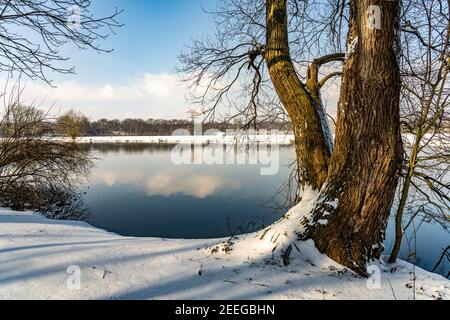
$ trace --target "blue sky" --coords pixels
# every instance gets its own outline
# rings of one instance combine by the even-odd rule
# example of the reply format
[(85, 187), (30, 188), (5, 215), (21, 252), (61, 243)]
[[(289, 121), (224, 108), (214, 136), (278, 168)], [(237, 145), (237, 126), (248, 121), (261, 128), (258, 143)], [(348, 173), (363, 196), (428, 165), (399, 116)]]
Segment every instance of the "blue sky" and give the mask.
[[(64, 54), (71, 57), (71, 62), (76, 68), (77, 74), (69, 77), (86, 83), (99, 84), (109, 81), (122, 81), (134, 76), (145, 73), (152, 73), (173, 72), (177, 62), (176, 58), (185, 43), (194, 37), (198, 37), (211, 31), (212, 25), (210, 16), (201, 9), (214, 9), (216, 0), (93, 0), (93, 11), (98, 15), (105, 15), (114, 11), (116, 7), (124, 10), (118, 20), (125, 25), (117, 31), (117, 35), (111, 35), (109, 39), (103, 43), (104, 48), (115, 50), (111, 54), (100, 54), (90, 51), (81, 51), (71, 47), (64, 48)], [(55, 75), (57, 80), (68, 80), (67, 76), (62, 77)]]
[(187, 118), (186, 112), (191, 106), (186, 103), (187, 90), (180, 86), (179, 77), (175, 72), (177, 57), (184, 45), (192, 39), (211, 33), (213, 26), (210, 15), (202, 10), (213, 10), (216, 6), (215, 0), (92, 0), (93, 11), (96, 16), (104, 16), (114, 12), (116, 7), (123, 10), (118, 20), (125, 25), (102, 44), (105, 49), (115, 49), (112, 53), (99, 53), (92, 51), (81, 51), (70, 44), (62, 49), (62, 54), (71, 58), (66, 66), (75, 66), (76, 74), (70, 75), (48, 74), (54, 81), (55, 89), (44, 83), (36, 81), (28, 81), (23, 102), (28, 103), (37, 99), (45, 101), (40, 105), (42, 109), (54, 108), (59, 114), (71, 109), (82, 112), (91, 119), (108, 118), (112, 119), (139, 118)]
[[(174, 119), (187, 118), (187, 110), (195, 106), (189, 105), (186, 99), (188, 92), (180, 83), (179, 76), (175, 72), (177, 57), (184, 45), (190, 42), (192, 38), (198, 38), (214, 32), (211, 16), (203, 11), (215, 10), (217, 0), (92, 0), (93, 12), (96, 16), (103, 16), (113, 13), (116, 7), (123, 11), (118, 20), (125, 25), (102, 44), (105, 49), (115, 49), (112, 53), (99, 53), (92, 51), (82, 51), (69, 45), (62, 50), (62, 54), (71, 58), (67, 65), (76, 67), (76, 74), (70, 75), (50, 74), (49, 78), (54, 79), (55, 89), (44, 83), (35, 81), (28, 81), (23, 103), (30, 103), (36, 100), (44, 102), (40, 105), (42, 109), (54, 108), (59, 114), (71, 109), (78, 110), (93, 120), (103, 118), (116, 119), (135, 118)], [(336, 104), (338, 91), (334, 90), (330, 99), (332, 106)]]

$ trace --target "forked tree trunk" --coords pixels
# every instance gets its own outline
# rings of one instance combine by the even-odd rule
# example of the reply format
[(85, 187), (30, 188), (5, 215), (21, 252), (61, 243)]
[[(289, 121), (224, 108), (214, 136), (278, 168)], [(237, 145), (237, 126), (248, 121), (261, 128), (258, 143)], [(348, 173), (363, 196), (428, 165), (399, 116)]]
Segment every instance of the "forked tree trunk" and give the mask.
[(297, 156), (303, 182), (321, 193), (309, 220), (302, 221), (304, 227), (299, 239), (313, 239), (319, 250), (338, 262), (352, 269), (362, 275), (366, 275), (366, 263), (372, 258), (379, 258), (402, 163), (402, 143), (400, 135), (399, 101), (400, 97), (400, 75), (397, 55), (400, 5), (400, 1), (352, 0), (348, 41), (348, 51), (341, 89), (335, 145), (333, 150), (327, 138), (328, 125), (324, 125), (324, 111), (316, 91), (309, 83), (305, 85), (300, 81), (290, 58), (288, 38), (286, 0), (267, 0), (267, 42), (265, 56), (273, 83), (279, 97), (292, 120), (296, 141)]
[(325, 111), (320, 103), (300, 80), (291, 59), (288, 40), (287, 15), (287, 0), (267, 0), (267, 39), (265, 53), (265, 58), (274, 87), (291, 120), (295, 137), (296, 151), (299, 168), (300, 181), (303, 185), (307, 185), (319, 191), (328, 177), (328, 168), (332, 150), (332, 142), (328, 124), (326, 120)]
[[(378, 259), (381, 253), (384, 234), (390, 214), (402, 161), (402, 143), (400, 135), (399, 105), (400, 95), (400, 79), (397, 52), (397, 34), (399, 26), (400, 0), (388, 1), (360, 0), (351, 0), (350, 29), (348, 37), (348, 54), (344, 70), (338, 114), (335, 146), (330, 165), (329, 175), (312, 216), (312, 221), (304, 221), (307, 231), (300, 239), (312, 238), (319, 250), (338, 262), (352, 269), (362, 275), (366, 275), (367, 262), (371, 259)], [(370, 11), (381, 14), (381, 29), (373, 23)], [(377, 4), (377, 8), (370, 7)]]

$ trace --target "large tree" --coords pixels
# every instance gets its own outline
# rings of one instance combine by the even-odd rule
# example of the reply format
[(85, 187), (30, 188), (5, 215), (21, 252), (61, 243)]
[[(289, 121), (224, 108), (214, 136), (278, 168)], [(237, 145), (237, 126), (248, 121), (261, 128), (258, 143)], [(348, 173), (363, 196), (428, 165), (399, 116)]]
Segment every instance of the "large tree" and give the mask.
[[(399, 62), (400, 1), (382, 1), (356, 0), (350, 2), (350, 28), (347, 41), (349, 49), (344, 69), (338, 113), (335, 148), (333, 153), (326, 184), (321, 191), (321, 195), (313, 214), (312, 221), (305, 221), (308, 225), (306, 234), (301, 236), (314, 238), (317, 247), (335, 260), (362, 274), (366, 272), (366, 264), (369, 259), (379, 259), (383, 246), (384, 234), (395, 194), (402, 162), (402, 142), (400, 132), (400, 87), (401, 89)], [(368, 19), (381, 19), (378, 26)], [(377, 16), (370, 16), (371, 9)]]
[[(248, 92), (249, 103), (246, 108), (237, 109), (240, 114), (256, 124), (259, 116), (267, 117), (267, 107), (278, 117), (280, 107), (287, 112), (294, 132), (299, 172), (299, 183), (303, 189), (309, 188), (321, 193), (313, 210), (303, 221), (291, 221), (298, 224), (298, 237), (303, 240), (313, 239), (320, 251), (362, 275), (366, 275), (366, 265), (369, 259), (378, 258), (382, 248), (382, 243), (396, 188), (402, 160), (399, 108), (400, 100), (400, 75), (398, 63), (401, 1), (356, 0), (352, 1), (307, 1), (268, 0), (264, 1), (230, 0), (226, 9), (222, 8), (215, 13), (219, 30), (216, 41), (209, 39), (195, 42), (188, 52), (181, 56), (188, 79), (198, 87), (206, 80), (205, 90), (198, 101), (203, 102), (207, 116), (215, 113), (220, 105), (234, 106), (240, 102), (228, 103), (237, 96), (229, 92), (233, 86), (240, 86), (239, 97)], [(335, 144), (331, 138), (325, 109), (320, 91), (331, 78), (342, 74), (342, 79)], [(343, 73), (327, 65), (344, 60)], [(284, 263), (289, 263), (289, 243), (283, 254)], [(246, 63), (255, 76), (243, 75)], [(345, 56), (341, 51), (342, 46), (348, 48)], [(347, 30), (347, 40), (343, 41), (343, 32)]]

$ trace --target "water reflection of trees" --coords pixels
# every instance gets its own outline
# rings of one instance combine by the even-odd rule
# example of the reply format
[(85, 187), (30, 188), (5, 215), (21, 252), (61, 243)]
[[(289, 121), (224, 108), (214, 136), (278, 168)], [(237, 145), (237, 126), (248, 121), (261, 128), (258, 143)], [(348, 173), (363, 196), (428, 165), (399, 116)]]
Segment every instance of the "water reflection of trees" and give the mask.
[[(172, 151), (177, 144), (139, 143), (94, 143), (92, 144), (87, 144), (82, 146), (83, 149), (103, 155), (113, 154), (117, 154), (118, 152), (130, 154), (138, 154), (147, 153), (151, 154)], [(250, 152), (254, 149), (252, 144), (244, 144), (242, 145), (236, 145), (230, 149), (234, 152)], [(225, 151), (229, 151), (230, 147), (220, 144), (206, 144), (203, 146), (212, 146), (213, 148), (222, 149)], [(294, 150), (289, 144), (288, 146), (276, 146), (281, 152)], [(266, 149), (270, 152), (272, 150), (272, 146), (268, 145)], [(256, 150), (260, 150), (258, 144), (256, 144)], [(195, 148), (192, 144), (191, 149)]]
[(167, 144), (158, 144), (124, 143), (102, 143), (100, 144), (91, 144), (82, 146), (83, 149), (103, 155), (115, 154), (119, 153), (134, 154), (138, 154), (147, 153), (152, 154), (161, 152), (165, 152), (169, 151), (173, 149), (175, 145)]

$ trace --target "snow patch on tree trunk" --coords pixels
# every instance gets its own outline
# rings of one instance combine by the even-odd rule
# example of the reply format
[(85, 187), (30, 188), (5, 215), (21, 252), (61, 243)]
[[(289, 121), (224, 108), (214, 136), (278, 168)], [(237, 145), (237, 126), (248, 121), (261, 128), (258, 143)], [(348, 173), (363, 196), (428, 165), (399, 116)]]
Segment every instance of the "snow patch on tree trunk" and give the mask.
[(359, 38), (357, 37), (356, 36), (348, 46), (346, 54), (346, 59), (354, 53), (357, 47), (359, 42)]

